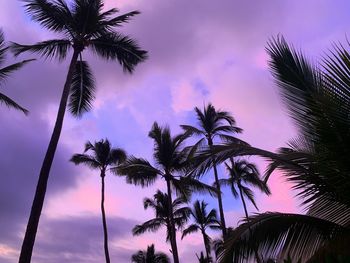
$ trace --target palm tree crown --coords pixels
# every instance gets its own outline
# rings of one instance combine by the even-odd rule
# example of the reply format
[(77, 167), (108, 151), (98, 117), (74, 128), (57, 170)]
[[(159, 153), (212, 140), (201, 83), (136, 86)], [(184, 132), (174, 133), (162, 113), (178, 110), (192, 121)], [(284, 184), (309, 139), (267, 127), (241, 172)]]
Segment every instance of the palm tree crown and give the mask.
[(75, 64), (73, 79), (71, 84), (69, 108), (72, 114), (76, 116), (80, 116), (85, 112), (91, 109), (95, 89), (93, 76), (90, 68), (87, 62), (83, 60), (82, 53), (85, 49), (89, 49), (95, 54), (104, 59), (114, 61), (118, 61), (125, 71), (132, 72), (138, 63), (144, 61), (147, 57), (147, 52), (140, 49), (134, 40), (125, 35), (115, 32), (114, 28), (120, 26), (139, 13), (138, 11), (134, 11), (120, 15), (116, 15), (119, 10), (115, 8), (104, 11), (104, 4), (102, 0), (77, 0), (67, 3), (63, 0), (47, 1), (49, 0), (23, 0), (26, 11), (32, 19), (51, 31), (58, 33), (64, 36), (63, 38), (47, 40), (31, 45), (12, 44), (12, 50), (16, 56), (24, 52), (33, 52), (47, 58), (57, 58), (61, 60), (65, 59), (70, 50), (73, 50), (78, 60)]
[(141, 251), (141, 250), (136, 253), (132, 255), (131, 259), (132, 263), (170, 263), (170, 261), (169, 257), (165, 254), (161, 252), (156, 254), (154, 244), (150, 245), (152, 246), (148, 246), (146, 251)]
[[(105, 176), (105, 173), (109, 167), (113, 166), (118, 165), (124, 162), (126, 158), (126, 154), (124, 150), (120, 148), (113, 148), (110, 143), (108, 139), (103, 139), (94, 143), (88, 142), (85, 145), (84, 154), (75, 154), (70, 160), (77, 165), (83, 164), (93, 169), (99, 169), (101, 172), (101, 176)], [(91, 151), (91, 154), (86, 153)]]
[(267, 186), (260, 178), (260, 173), (255, 165), (244, 160), (239, 160), (235, 161), (231, 158), (230, 163), (225, 162), (225, 166), (229, 173), (229, 178), (225, 179), (220, 179), (219, 181), (221, 185), (225, 186), (229, 186), (234, 197), (238, 198), (239, 196), (248, 198), (250, 202), (254, 205), (256, 209), (258, 209), (254, 197), (254, 193), (249, 187), (249, 185), (256, 187), (266, 194), (270, 194), (269, 188)]
[(220, 229), (220, 223), (217, 218), (217, 214), (215, 209), (210, 210), (208, 214), (206, 209), (208, 204), (202, 201), (197, 200), (194, 204), (190, 212), (191, 215), (194, 220), (195, 221), (183, 230), (182, 238), (184, 238), (186, 235), (200, 231), (203, 236), (203, 239), (206, 251), (207, 257), (209, 260), (210, 256), (210, 247), (211, 239), (207, 233), (207, 228), (211, 229), (216, 230)]
[[(26, 64), (33, 60), (24, 60), (24, 61), (6, 66), (7, 67), (0, 68), (0, 83), (2, 84), (10, 74), (19, 69)], [(4, 103), (7, 106), (21, 111), (25, 114), (28, 114), (28, 110), (24, 108), (18, 104), (10, 98), (0, 92), (0, 103)], [(8, 47), (4, 45), (6, 44), (5, 43), (4, 35), (1, 29), (0, 31), (0, 65), (4, 62), (6, 54), (6, 52), (8, 49)]]
[[(153, 199), (147, 198), (144, 199), (144, 208), (146, 209), (150, 208), (154, 210), (155, 214), (155, 218), (147, 221), (140, 225), (135, 226), (133, 229), (133, 235), (140, 235), (148, 231), (155, 232), (159, 230), (163, 226), (165, 226), (167, 231), (167, 241), (170, 241), (171, 228), (169, 214), (171, 212), (171, 208), (169, 206), (169, 198), (167, 194), (162, 192), (158, 190), (154, 195)], [(189, 218), (191, 210), (186, 206), (187, 202), (186, 200), (180, 197), (175, 199), (172, 203), (172, 211), (176, 227), (178, 229), (182, 228)]]

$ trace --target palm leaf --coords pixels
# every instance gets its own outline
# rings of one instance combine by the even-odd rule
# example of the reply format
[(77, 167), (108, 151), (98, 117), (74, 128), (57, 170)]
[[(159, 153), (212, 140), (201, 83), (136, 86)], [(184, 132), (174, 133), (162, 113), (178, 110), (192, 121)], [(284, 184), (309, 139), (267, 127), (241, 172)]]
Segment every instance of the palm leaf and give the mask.
[(92, 103), (95, 97), (95, 83), (93, 75), (86, 61), (78, 61), (74, 70), (72, 80), (68, 107), (73, 116), (80, 117), (86, 112), (90, 111), (92, 108)]
[(15, 43), (12, 43), (10, 47), (16, 57), (22, 53), (27, 52), (36, 53), (45, 58), (56, 58), (60, 60), (64, 60), (65, 59), (68, 52), (71, 47), (71, 42), (67, 39), (53, 39), (55, 40), (50, 40), (39, 42), (35, 44), (31, 45), (23, 45)]
[(147, 52), (140, 49), (136, 42), (127, 36), (115, 33), (109, 33), (98, 37), (92, 40), (90, 46), (95, 53), (108, 60), (117, 60), (123, 68), (123, 70), (131, 73), (134, 69), (137, 64), (143, 61), (147, 58)]
[(18, 104), (10, 98), (5, 95), (1, 93), (0, 94), (0, 103), (4, 103), (7, 107), (16, 109), (21, 111), (25, 114), (27, 115), (29, 112), (29, 111)]

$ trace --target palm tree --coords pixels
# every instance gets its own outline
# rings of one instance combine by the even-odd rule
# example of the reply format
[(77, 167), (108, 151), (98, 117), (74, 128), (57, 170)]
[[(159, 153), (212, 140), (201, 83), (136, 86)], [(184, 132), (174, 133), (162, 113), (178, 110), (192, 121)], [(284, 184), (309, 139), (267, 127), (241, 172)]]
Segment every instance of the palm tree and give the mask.
[(155, 251), (154, 244), (150, 245), (152, 246), (148, 246), (146, 251), (143, 251), (141, 250), (136, 253), (132, 255), (131, 260), (134, 263), (170, 263), (170, 261), (169, 257), (165, 254), (160, 252), (161, 253), (156, 253)]
[(12, 43), (12, 51), (17, 55), (26, 52), (36, 53), (46, 58), (56, 58), (60, 60), (65, 59), (69, 51), (73, 52), (61, 98), (54, 128), (50, 141), (40, 172), (35, 195), (21, 251), (20, 258), (20, 263), (29, 263), (31, 258), (37, 230), (45, 196), (49, 174), (59, 139), (67, 104), (71, 113), (75, 116), (79, 117), (85, 112), (91, 109), (95, 89), (93, 75), (87, 62), (83, 60), (83, 51), (89, 49), (94, 53), (104, 59), (112, 61), (118, 61), (126, 72), (132, 73), (136, 65), (146, 59), (148, 53), (140, 49), (133, 39), (114, 31), (115, 26), (120, 26), (139, 12), (135, 11), (117, 16), (118, 9), (114, 8), (103, 12), (104, 5), (103, 0), (74, 0), (67, 3), (63, 0), (23, 0), (26, 11), (32, 19), (50, 31), (61, 34), (64, 38), (43, 41), (32, 45), (23, 45)]
[[(194, 149), (196, 149), (202, 145), (206, 142), (210, 149), (213, 147), (215, 137), (219, 137), (221, 140), (233, 142), (241, 142), (241, 141), (227, 133), (241, 133), (242, 129), (235, 126), (236, 122), (229, 112), (218, 110), (217, 111), (213, 105), (209, 103), (202, 111), (197, 107), (194, 109), (196, 113), (198, 122), (198, 127), (187, 125), (180, 125), (184, 130), (196, 136), (200, 136), (202, 138), (195, 144)], [(220, 216), (220, 220), (222, 228), (223, 236), (226, 236), (226, 225), (224, 215), (224, 211), (218, 173), (215, 160), (212, 166), (214, 171), (215, 183), (217, 190), (218, 194), (217, 196)]]
[[(325, 57), (322, 64), (317, 66), (310, 64), (303, 54), (292, 49), (282, 37), (271, 41), (267, 50), (271, 58), (270, 67), (280, 89), (284, 101), (299, 130), (299, 137), (291, 141), (288, 146), (280, 149), (277, 158), (272, 158), (265, 178), (266, 182), (271, 174), (275, 169), (280, 169), (297, 192), (307, 210), (307, 214), (266, 213), (250, 217), (249, 221), (239, 226), (226, 243), (226, 248), (221, 255), (221, 262), (245, 262), (245, 258), (251, 256), (253, 252), (250, 245), (253, 239), (260, 252), (264, 254), (265, 258), (275, 258), (281, 261), (288, 257), (301, 262), (324, 262), (328, 259), (332, 262), (342, 262), (350, 259), (350, 253), (348, 247), (350, 240), (350, 180), (349, 176), (350, 166), (349, 160), (350, 156), (349, 148), (350, 142), (350, 85), (350, 53), (342, 46), (336, 46), (334, 51), (329, 56)], [(227, 149), (226, 156), (229, 154)]]
[(189, 218), (190, 214), (190, 208), (186, 206), (187, 200), (180, 197), (175, 199), (172, 203), (172, 207), (169, 207), (169, 197), (166, 193), (162, 193), (159, 189), (154, 196), (153, 199), (147, 198), (144, 199), (144, 208), (146, 209), (150, 208), (154, 210), (155, 214), (155, 218), (147, 221), (140, 225), (136, 225), (133, 229), (133, 235), (140, 235), (148, 231), (154, 232), (158, 231), (161, 227), (165, 226), (167, 231), (167, 236), (166, 241), (171, 241), (171, 236), (172, 226), (170, 220), (169, 213), (172, 211), (176, 229), (182, 228)]
[[(1, 68), (0, 69), (0, 83), (3, 83), (8, 76), (15, 71), (19, 69), (26, 64), (33, 60), (24, 60), (24, 61), (17, 63)], [(28, 114), (28, 110), (24, 108), (18, 104), (10, 98), (0, 92), (0, 103), (3, 103), (10, 108), (14, 108), (14, 109), (22, 111), (24, 114)], [(9, 47), (5, 46), (5, 42), (4, 35), (1, 29), (0, 30), (0, 65), (2, 64), (5, 59), (6, 52), (8, 48)]]
[(172, 200), (173, 190), (188, 201), (193, 191), (208, 192), (215, 194), (215, 189), (202, 183), (191, 177), (183, 173), (188, 164), (187, 159), (188, 155), (188, 151), (184, 150), (183, 147), (184, 141), (189, 137), (190, 133), (182, 133), (173, 137), (171, 135), (169, 127), (162, 128), (155, 122), (148, 136), (154, 140), (154, 149), (153, 154), (156, 165), (152, 166), (149, 161), (141, 158), (137, 158), (133, 156), (129, 157), (123, 165), (116, 168), (116, 171), (120, 174), (126, 176), (127, 182), (144, 187), (153, 184), (159, 177), (165, 180), (167, 189), (169, 212), (170, 235), (169, 236), (174, 259), (174, 263), (179, 263), (179, 259), (178, 254), (176, 238), (176, 230), (175, 221), (173, 213)]
[(231, 157), (230, 164), (225, 161), (225, 166), (229, 173), (229, 178), (225, 179), (220, 179), (219, 182), (222, 186), (229, 186), (234, 197), (236, 198), (240, 198), (243, 206), (246, 219), (249, 220), (249, 217), (245, 199), (245, 196), (252, 203), (257, 210), (258, 210), (255, 200), (253, 191), (249, 187), (248, 185), (256, 187), (264, 193), (266, 194), (270, 194), (269, 188), (267, 186), (260, 178), (260, 174), (255, 164), (250, 163), (244, 160), (235, 161)]
[[(105, 179), (106, 173), (112, 165), (117, 165), (125, 161), (126, 157), (126, 153), (122, 149), (118, 148), (112, 148), (110, 142), (106, 139), (94, 143), (86, 142), (84, 154), (76, 154), (70, 159), (75, 165), (83, 164), (93, 169), (96, 169), (100, 171), (101, 183), (101, 208), (102, 218), (104, 237), (104, 249), (106, 261), (108, 263), (110, 263), (110, 258), (108, 248), (108, 235), (106, 219), (104, 204), (105, 196)], [(86, 154), (89, 150), (92, 154)]]
[(217, 218), (217, 214), (215, 209), (211, 209), (209, 213), (205, 210), (208, 204), (202, 201), (197, 200), (194, 204), (192, 209), (191, 209), (190, 213), (194, 220), (194, 222), (185, 229), (183, 230), (182, 239), (187, 235), (193, 233), (200, 231), (203, 237), (206, 252), (206, 256), (208, 260), (211, 258), (210, 251), (210, 247), (211, 239), (206, 232), (208, 228), (216, 230), (221, 228), (220, 223)]

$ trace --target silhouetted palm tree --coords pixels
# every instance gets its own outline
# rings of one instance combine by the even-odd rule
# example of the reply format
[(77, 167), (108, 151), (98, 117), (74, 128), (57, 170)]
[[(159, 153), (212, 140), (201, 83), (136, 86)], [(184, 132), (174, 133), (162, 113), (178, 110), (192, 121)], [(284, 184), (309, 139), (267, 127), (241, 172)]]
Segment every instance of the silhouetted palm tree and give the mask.
[[(0, 83), (2, 84), (9, 75), (23, 66), (33, 60), (24, 60), (24, 61), (6, 66), (7, 67), (0, 68)], [(7, 106), (21, 111), (25, 114), (28, 114), (28, 110), (24, 108), (18, 104), (10, 98), (0, 92), (0, 103), (4, 103)], [(5, 44), (4, 34), (0, 28), (0, 66), (4, 62), (6, 54), (6, 52), (8, 48)]]
[[(193, 135), (203, 137), (195, 144), (194, 149), (198, 148), (206, 142), (210, 149), (214, 144), (214, 138), (218, 136), (221, 140), (228, 141), (240, 142), (241, 141), (229, 134), (242, 132), (242, 129), (235, 126), (236, 122), (229, 112), (214, 109), (216, 108), (212, 104), (208, 104), (202, 111), (197, 107), (194, 109), (196, 113), (198, 122), (198, 128), (193, 126), (187, 125), (180, 125), (186, 132), (189, 132)], [(220, 216), (220, 220), (222, 228), (223, 236), (226, 236), (226, 226), (220, 186), (218, 182), (219, 178), (215, 161), (212, 167), (214, 171), (215, 180), (215, 184), (217, 188), (218, 195), (217, 196)]]
[(172, 227), (169, 215), (172, 211), (174, 221), (176, 229), (182, 228), (189, 218), (190, 214), (190, 208), (186, 206), (187, 200), (183, 198), (177, 198), (172, 202), (172, 206), (169, 208), (169, 196), (166, 194), (158, 190), (154, 196), (153, 199), (147, 198), (144, 199), (144, 208), (146, 209), (150, 208), (154, 210), (155, 214), (155, 218), (147, 221), (140, 225), (135, 226), (133, 229), (133, 235), (140, 235), (148, 231), (153, 232), (158, 231), (161, 227), (165, 226), (167, 231), (166, 241), (171, 241), (171, 235)]
[(59, 139), (68, 100), (69, 109), (72, 114), (79, 117), (85, 112), (91, 109), (95, 88), (93, 75), (87, 62), (83, 60), (82, 55), (83, 51), (88, 49), (103, 59), (114, 61), (118, 61), (124, 70), (131, 73), (137, 64), (146, 59), (147, 52), (140, 49), (132, 39), (114, 31), (114, 28), (130, 20), (132, 16), (139, 14), (136, 10), (116, 17), (118, 10), (114, 8), (103, 12), (104, 5), (103, 0), (74, 0), (67, 3), (63, 0), (23, 0), (26, 11), (32, 19), (50, 31), (61, 34), (62, 38), (43, 41), (32, 45), (22, 45), (14, 43), (12, 49), (16, 55), (26, 52), (36, 53), (46, 58), (56, 58), (60, 60), (65, 59), (69, 51), (73, 52), (61, 98), (53, 132), (41, 169), (30, 216), (21, 250), (20, 263), (29, 263), (31, 257), (46, 191), (49, 174)]
[(174, 263), (179, 263), (179, 260), (177, 247), (175, 223), (173, 215), (172, 200), (173, 190), (175, 190), (182, 198), (189, 199), (193, 191), (209, 192), (215, 195), (215, 189), (198, 181), (189, 176), (183, 176), (187, 163), (188, 152), (183, 150), (184, 141), (189, 137), (189, 133), (183, 133), (172, 137), (168, 127), (162, 128), (155, 122), (148, 136), (154, 140), (154, 149), (153, 154), (156, 165), (152, 166), (147, 160), (130, 156), (124, 164), (115, 170), (120, 174), (126, 176), (127, 182), (144, 187), (154, 183), (157, 178), (161, 178), (165, 180), (166, 184), (169, 207), (170, 239), (174, 259)]
[(252, 203), (257, 210), (258, 210), (254, 197), (254, 192), (248, 187), (251, 186), (256, 187), (266, 194), (270, 194), (269, 188), (267, 186), (260, 178), (260, 173), (255, 165), (244, 160), (240, 160), (234, 161), (232, 158), (229, 165), (226, 161), (225, 166), (229, 173), (229, 178), (225, 179), (220, 179), (219, 182), (222, 186), (229, 186), (234, 197), (236, 198), (240, 197), (244, 210), (247, 221), (249, 217), (245, 199), (245, 196)]
[[(105, 196), (105, 179), (106, 173), (112, 165), (117, 165), (125, 161), (126, 157), (126, 153), (122, 149), (118, 148), (112, 148), (110, 142), (106, 139), (94, 143), (86, 142), (84, 154), (75, 154), (70, 160), (77, 165), (83, 164), (89, 167), (100, 171), (101, 183), (101, 207), (102, 219), (104, 235), (104, 249), (106, 261), (108, 263), (110, 263), (110, 259), (108, 247), (108, 235), (106, 219), (104, 204)], [(87, 152), (91, 152), (93, 154), (88, 154)]]
[[(281, 169), (287, 180), (294, 184), (293, 188), (297, 190), (308, 210), (306, 214), (266, 213), (250, 217), (249, 222), (239, 226), (227, 242), (226, 247), (221, 256), (221, 262), (229, 262), (236, 258), (235, 262), (246, 262), (245, 258), (251, 256), (253, 252), (250, 245), (253, 239), (260, 252), (267, 258), (275, 258), (282, 262), (290, 253), (291, 258), (303, 262), (323, 262), (329, 258), (331, 263), (350, 259), (349, 243), (350, 239), (350, 181), (349, 177), (350, 165), (349, 161), (350, 155), (349, 147), (350, 143), (350, 87), (350, 53), (342, 46), (336, 47), (332, 54), (324, 59), (322, 65), (311, 65), (303, 54), (292, 49), (283, 38), (279, 38), (269, 43), (268, 52), (271, 58), (270, 67), (280, 89), (284, 101), (300, 132), (299, 137), (290, 142), (288, 147), (281, 148), (278, 155), (270, 157), (272, 161), (266, 175), (266, 181), (274, 169)], [(238, 152), (227, 147), (220, 157)]]
[(170, 263), (170, 260), (168, 256), (164, 253), (156, 253), (155, 251), (154, 244), (150, 245), (152, 246), (148, 246), (146, 251), (141, 251), (141, 250), (136, 253), (132, 255), (131, 259), (133, 263)]
[(183, 239), (186, 235), (200, 231), (203, 237), (206, 252), (206, 256), (208, 260), (211, 258), (210, 253), (210, 247), (211, 239), (206, 232), (208, 228), (216, 230), (221, 228), (220, 223), (217, 218), (216, 210), (212, 209), (209, 213), (205, 210), (208, 204), (203, 201), (199, 201), (197, 200), (194, 204), (192, 209), (191, 209), (190, 213), (194, 220), (194, 222), (185, 229), (183, 231), (182, 237)]

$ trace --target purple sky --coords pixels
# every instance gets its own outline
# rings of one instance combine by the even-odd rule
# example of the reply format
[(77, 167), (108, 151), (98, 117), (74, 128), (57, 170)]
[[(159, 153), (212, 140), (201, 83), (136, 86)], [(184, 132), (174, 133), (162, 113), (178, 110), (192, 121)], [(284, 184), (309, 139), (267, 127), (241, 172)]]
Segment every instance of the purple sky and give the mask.
[[(106, 63), (87, 54), (97, 80), (98, 90), (94, 110), (78, 120), (67, 115), (49, 183), (48, 194), (41, 219), (33, 261), (38, 263), (81, 262), (99, 262), (103, 261), (102, 230), (99, 207), (100, 195), (100, 179), (95, 172), (82, 167), (76, 167), (68, 161), (73, 153), (82, 152), (84, 143), (108, 137), (115, 146), (123, 147), (128, 153), (151, 159), (152, 141), (146, 136), (153, 122), (170, 125), (174, 132), (180, 132), (178, 124), (194, 124), (193, 108), (211, 102), (218, 108), (231, 111), (244, 132), (241, 137), (255, 146), (270, 150), (283, 146), (296, 132), (281, 103), (276, 86), (269, 72), (264, 49), (269, 38), (280, 33), (297, 48), (301, 48), (314, 60), (320, 59), (334, 41), (344, 41), (349, 28), (348, 14), (350, 7), (349, 1), (321, 0), (298, 1), (222, 0), (218, 1), (200, 0), (126, 0), (118, 1), (106, 0), (107, 7), (117, 6), (123, 12), (139, 9), (142, 13), (122, 29), (138, 40), (140, 45), (149, 52), (150, 59), (138, 67), (134, 75), (125, 75), (117, 63)], [(0, 162), (2, 181), (0, 188), (0, 262), (9, 263), (16, 262), (36, 183), (39, 169), (49, 140), (67, 68), (67, 62), (59, 63), (40, 59), (17, 72), (0, 90), (31, 110), (29, 117), (1, 106), (0, 111), (0, 139), (1, 143)], [(139, 249), (145, 249), (148, 244), (155, 243), (157, 249), (168, 253), (169, 245), (165, 243), (164, 231), (132, 238), (131, 230), (134, 225), (152, 217), (152, 212), (143, 210), (142, 199), (153, 194), (157, 188), (165, 189), (159, 181), (154, 187), (143, 189), (127, 184), (120, 178), (111, 175), (107, 178), (106, 205), (110, 237), (111, 257), (117, 262), (128, 262), (132, 253)], [(53, 37), (27, 18), (19, 1), (1, 0), (0, 5), (0, 26), (4, 29), (7, 40), (27, 44)], [(271, 178), (272, 197), (258, 196), (259, 211), (299, 211), (297, 203), (283, 179), (277, 175)], [(204, 249), (199, 235), (185, 237), (179, 246), (182, 262), (197, 262), (194, 253)], [(234, 227), (243, 215), (240, 203), (232, 198), (229, 191), (225, 191), (224, 203), (228, 224)], [(216, 207), (216, 202), (207, 196), (200, 196), (209, 202), (211, 207)], [(209, 173), (203, 180), (213, 182)], [(259, 165), (262, 171), (265, 165), (260, 159)]]

